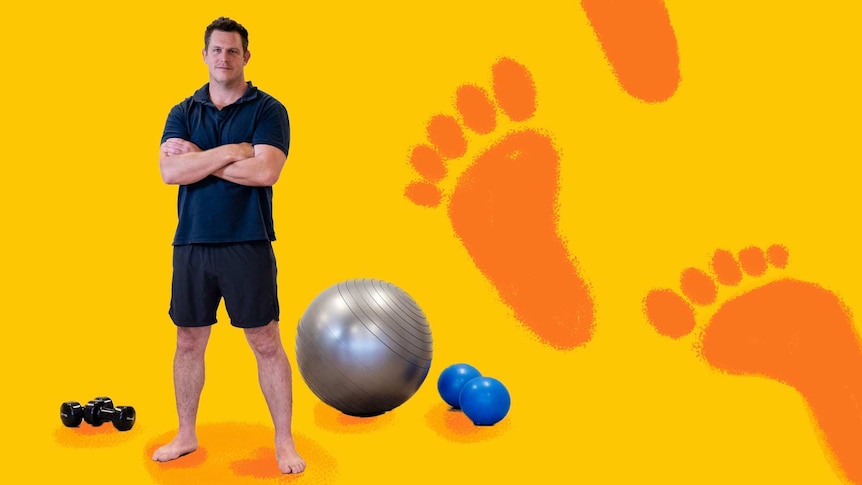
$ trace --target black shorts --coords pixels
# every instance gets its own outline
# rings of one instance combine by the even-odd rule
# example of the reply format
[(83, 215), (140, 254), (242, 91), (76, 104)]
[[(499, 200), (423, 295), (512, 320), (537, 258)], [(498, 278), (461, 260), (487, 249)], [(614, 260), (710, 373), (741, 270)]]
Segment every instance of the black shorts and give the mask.
[(216, 313), (222, 297), (232, 326), (243, 328), (261, 327), (279, 318), (279, 309), (276, 280), (276, 261), (270, 240), (249, 242), (218, 244), (195, 244), (174, 246), (173, 255), (173, 272), (171, 300), (169, 314), (175, 325), (182, 327), (195, 327), (208, 326), (217, 322)]

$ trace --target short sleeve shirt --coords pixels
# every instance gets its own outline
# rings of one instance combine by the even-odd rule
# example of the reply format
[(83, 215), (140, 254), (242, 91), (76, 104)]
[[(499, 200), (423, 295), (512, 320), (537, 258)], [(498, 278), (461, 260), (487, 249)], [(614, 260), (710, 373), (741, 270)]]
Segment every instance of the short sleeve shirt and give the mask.
[[(178, 245), (205, 243), (226, 243), (265, 240), (275, 241), (272, 208), (272, 187), (254, 187), (241, 185), (210, 175), (199, 181), (178, 187), (178, 222), (173, 244)], [(273, 97), (258, 89), (248, 82), (248, 87), (241, 98), (220, 110), (211, 102), (207, 83), (190, 97), (173, 107), (168, 116), (162, 136), (162, 143), (171, 138), (181, 138), (193, 143), (205, 151), (222, 145), (238, 143), (264, 144), (276, 147), (287, 155), (290, 141), (288, 115), (284, 106)]]

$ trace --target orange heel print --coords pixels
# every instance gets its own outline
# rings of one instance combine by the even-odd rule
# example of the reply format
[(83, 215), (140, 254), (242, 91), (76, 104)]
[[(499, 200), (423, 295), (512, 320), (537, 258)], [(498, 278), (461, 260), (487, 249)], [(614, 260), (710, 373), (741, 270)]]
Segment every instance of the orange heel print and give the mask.
[(468, 149), (464, 128), (483, 136), (498, 131), (498, 110), (511, 121), (520, 122), (530, 119), (536, 111), (536, 93), (531, 74), (524, 66), (510, 59), (502, 59), (492, 67), (493, 98), (483, 89), (470, 85), (461, 86), (456, 93), (456, 107), (463, 120), (440, 114), (430, 120), (427, 131), (429, 143), (415, 147), (410, 158), (411, 165), (423, 179), (407, 186), (405, 196), (418, 205), (428, 207), (448, 204), (448, 214), (455, 232), (479, 269), (494, 285), (501, 298), (514, 312), (516, 317), (546, 344), (559, 349), (570, 349), (590, 341), (594, 324), (593, 302), (585, 282), (579, 275), (576, 262), (568, 253), (557, 231), (557, 195), (559, 188), (559, 156), (550, 137), (532, 129), (520, 128), (511, 133), (505, 133), (474, 159), (458, 179), (450, 197), (445, 197), (438, 183), (448, 175), (447, 162), (464, 156)]
[[(862, 461), (859, 454), (862, 447), (862, 368), (862, 350), (849, 310), (834, 293), (815, 284), (788, 278), (780, 278), (722, 302), (703, 330), (699, 345), (703, 356), (713, 367), (732, 374), (764, 376), (792, 386), (803, 395), (837, 464), (851, 481), (862, 485)], [(645, 299), (645, 314), (659, 333), (677, 339), (695, 330), (694, 305), (708, 305), (716, 301), (717, 283), (725, 286), (738, 284), (744, 276), (763, 276), (770, 267), (785, 268), (789, 252), (782, 246), (772, 246), (766, 251), (753, 247), (740, 251), (736, 257), (728, 251), (716, 251), (712, 263), (713, 276), (697, 269), (689, 268), (682, 273), (680, 293), (669, 290), (652, 290)]]
[(591, 24), (621, 86), (632, 96), (648, 102), (665, 101), (674, 94), (680, 81), (679, 58), (676, 38), (663, 0), (582, 0), (581, 4)]

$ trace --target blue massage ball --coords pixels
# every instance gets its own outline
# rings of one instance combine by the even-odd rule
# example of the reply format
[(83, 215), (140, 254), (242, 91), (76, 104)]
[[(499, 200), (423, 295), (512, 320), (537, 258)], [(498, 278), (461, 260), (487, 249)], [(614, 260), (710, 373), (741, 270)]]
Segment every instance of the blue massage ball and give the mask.
[(442, 371), (438, 379), (438, 391), (443, 400), (455, 409), (461, 409), (460, 396), (462, 389), (467, 382), (481, 375), (480, 371), (468, 364), (462, 363), (458, 363), (449, 366)]
[(496, 424), (507, 415), (511, 405), (511, 399), (508, 390), (499, 380), (489, 377), (476, 377), (467, 382), (462, 389), (460, 396), (460, 406), (465, 415), (477, 426), (488, 426)]

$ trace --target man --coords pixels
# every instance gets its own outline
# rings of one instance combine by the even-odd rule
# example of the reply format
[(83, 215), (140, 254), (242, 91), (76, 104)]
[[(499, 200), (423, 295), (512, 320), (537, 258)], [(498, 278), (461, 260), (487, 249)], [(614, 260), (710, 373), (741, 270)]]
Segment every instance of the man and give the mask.
[(219, 17), (205, 29), (203, 57), (209, 72), (209, 82), (169, 112), (160, 149), (160, 170), (164, 182), (178, 185), (178, 224), (174, 239), (172, 295), (169, 314), (178, 330), (173, 372), (179, 427), (175, 439), (156, 450), (152, 458), (163, 463), (197, 450), (196, 417), (204, 380), (204, 354), (219, 302), (223, 298), (233, 326), (242, 328), (257, 361), (259, 381), (275, 427), (276, 458), (282, 473), (301, 473), (306, 465), (296, 450), (291, 430), (292, 407), (291, 368), (280, 338), (275, 259), (271, 243), (275, 238), (272, 214), (272, 185), (277, 181), (286, 160), (289, 143), (289, 121), (284, 105), (245, 80), (244, 68), (250, 58), (247, 29), (230, 18)]

